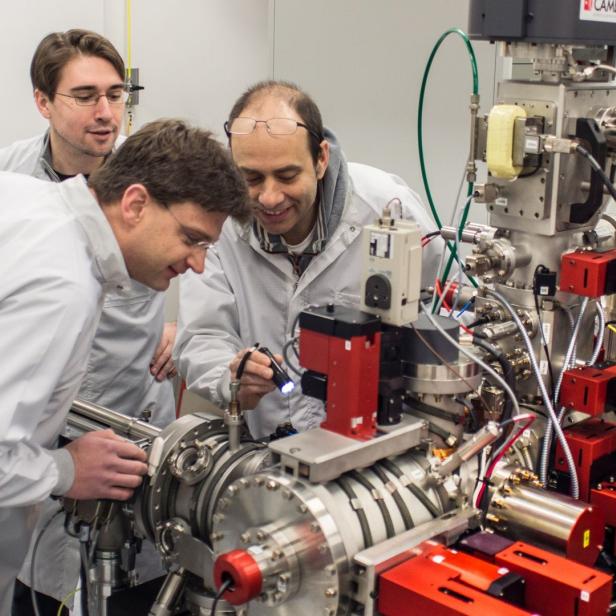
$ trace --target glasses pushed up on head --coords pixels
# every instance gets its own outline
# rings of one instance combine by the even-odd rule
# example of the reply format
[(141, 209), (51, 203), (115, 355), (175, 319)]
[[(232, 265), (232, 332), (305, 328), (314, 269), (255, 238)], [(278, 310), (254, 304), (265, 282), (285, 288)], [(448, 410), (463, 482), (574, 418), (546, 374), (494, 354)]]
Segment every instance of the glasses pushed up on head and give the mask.
[(228, 138), (232, 135), (247, 135), (252, 133), (258, 124), (263, 124), (270, 135), (291, 135), (295, 133), (298, 127), (304, 128), (312, 135), (321, 141), (322, 137), (313, 130), (303, 123), (290, 118), (273, 118), (266, 120), (258, 120), (253, 118), (240, 116), (234, 119), (230, 122), (225, 122), (224, 127), (225, 132)]
[(101, 97), (105, 97), (110, 105), (123, 105), (129, 100), (130, 92), (127, 86), (123, 86), (110, 89), (105, 93), (100, 93), (95, 90), (85, 90), (70, 94), (56, 92), (56, 95), (73, 99), (78, 106), (93, 106), (97, 105)]

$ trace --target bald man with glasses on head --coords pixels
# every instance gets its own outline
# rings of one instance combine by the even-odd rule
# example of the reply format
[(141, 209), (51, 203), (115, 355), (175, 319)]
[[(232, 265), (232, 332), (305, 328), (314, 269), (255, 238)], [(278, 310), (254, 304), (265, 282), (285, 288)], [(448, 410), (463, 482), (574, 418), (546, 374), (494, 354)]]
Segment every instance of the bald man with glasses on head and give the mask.
[[(270, 81), (253, 85), (235, 102), (225, 127), (232, 155), (247, 181), (254, 218), (250, 224), (226, 223), (219, 242), (208, 254), (205, 274), (188, 276), (181, 281), (176, 360), (189, 388), (223, 409), (229, 403), (229, 382), (236, 376), (242, 357), (258, 341), (274, 353), (281, 351), (285, 343), (293, 337), (297, 315), (309, 305), (337, 304), (358, 307), (362, 260), (360, 234), (363, 226), (375, 222), (391, 199), (400, 199), (403, 217), (416, 220), (423, 235), (435, 229), (419, 198), (400, 178), (365, 165), (347, 163), (334, 133), (324, 128), (320, 112), (314, 101), (293, 83)], [(289, 423), (300, 432), (318, 426), (325, 416), (322, 401), (303, 395), (297, 386), (288, 397), (276, 390), (268, 356), (255, 350), (244, 365), (239, 397), (243, 409), (255, 409), (245, 415), (253, 437), (262, 438), (274, 433), (280, 424)], [(423, 285), (433, 284), (441, 249), (434, 241), (423, 252)]]

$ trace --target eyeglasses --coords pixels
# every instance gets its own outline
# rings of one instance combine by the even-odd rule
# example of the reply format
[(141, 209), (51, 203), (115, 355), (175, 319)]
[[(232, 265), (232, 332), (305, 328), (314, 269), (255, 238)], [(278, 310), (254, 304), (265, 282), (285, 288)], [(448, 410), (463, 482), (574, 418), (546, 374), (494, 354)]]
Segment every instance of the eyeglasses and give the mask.
[(208, 240), (197, 239), (196, 232), (188, 228), (178, 219), (169, 206), (166, 206), (166, 210), (168, 211), (178, 224), (182, 233), (184, 236), (184, 241), (186, 245), (192, 248), (198, 248), (206, 251), (213, 246), (215, 242)]
[(106, 93), (100, 94), (94, 91), (88, 91), (81, 94), (67, 94), (56, 92), (57, 95), (67, 98), (73, 99), (78, 106), (94, 106), (98, 104), (100, 98), (104, 96), (110, 105), (122, 105), (126, 103), (130, 95), (130, 93), (126, 87), (111, 89)]
[(253, 118), (240, 116), (229, 122), (225, 122), (224, 127), (225, 132), (228, 138), (232, 135), (247, 135), (252, 133), (255, 129), (257, 125), (261, 123), (265, 125), (267, 132), (271, 135), (290, 135), (295, 133), (298, 127), (304, 128), (312, 135), (321, 141), (322, 137), (304, 123), (288, 118), (273, 118), (266, 120), (257, 120)]

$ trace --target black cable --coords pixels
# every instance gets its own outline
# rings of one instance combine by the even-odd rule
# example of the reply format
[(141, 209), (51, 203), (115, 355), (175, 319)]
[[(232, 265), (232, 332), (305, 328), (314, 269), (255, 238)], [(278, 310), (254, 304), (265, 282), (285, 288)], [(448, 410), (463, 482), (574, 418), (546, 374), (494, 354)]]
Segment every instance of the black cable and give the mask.
[(294, 373), (298, 376), (302, 376), (301, 370), (294, 366), (291, 361), (288, 355), (288, 349), (292, 347), (295, 351), (294, 346), (297, 341), (295, 337), (286, 342), (283, 346), (282, 353), (284, 360), (288, 368)]
[(230, 577), (224, 580), (216, 594), (214, 600), (212, 604), (211, 612), (211, 616), (215, 616), (217, 606), (222, 596), (233, 584), (233, 580)]
[(336, 481), (337, 485), (342, 489), (349, 500), (351, 507), (355, 512), (358, 518), (364, 542), (364, 548), (371, 547), (373, 544), (373, 540), (367, 518), (362, 506), (353, 489), (350, 485), (346, 477), (340, 476)]
[(547, 270), (546, 266), (539, 264), (535, 269), (533, 276), (533, 290), (534, 302), (539, 324), (539, 330), (542, 343), (548, 365), (548, 370), (550, 382), (550, 387), (551, 397), (553, 400), (554, 394), (554, 381), (552, 364), (544, 333), (540, 307), (539, 306), (539, 298), (537, 290), (536, 278), (538, 273), (541, 268)]
[(542, 166), (540, 163), (539, 165), (532, 169), (528, 172), (523, 174), (518, 175), (517, 178), (525, 178), (530, 177), (536, 174)]
[(259, 343), (255, 343), (254, 347), (246, 352), (243, 356), (239, 364), (238, 368), (236, 372), (236, 380), (240, 380), (243, 374), (244, 369), (247, 362), (252, 353), (258, 349)]
[(593, 169), (600, 177), (603, 183), (614, 200), (616, 198), (616, 188), (601, 166), (588, 150), (579, 144), (576, 147), (576, 152), (586, 158)]
[(369, 480), (356, 470), (348, 472), (348, 475), (363, 486), (370, 494), (380, 510), (384, 521), (387, 539), (393, 537), (395, 534), (393, 523), (388, 509), (381, 494), (380, 494), (375, 486)]
[[(511, 363), (500, 349), (481, 338), (474, 336), (473, 343), (486, 351), (495, 358), (501, 367), (504, 380), (514, 392), (515, 382), (515, 374)], [(502, 415), (500, 419), (505, 422), (512, 418), (513, 411), (513, 403), (510, 397), (506, 396)], [(493, 443), (492, 451), (494, 451), (504, 442), (508, 435), (504, 430), (500, 437)]]
[(534, 406), (526, 403), (519, 402), (519, 404), (520, 408), (524, 408), (542, 416), (547, 416), (545, 412), (536, 407), (539, 405)]
[[(408, 508), (396, 486), (393, 483), (390, 492), (399, 510), (404, 523), (405, 529), (408, 530), (414, 527), (414, 522)], [(377, 461), (371, 468), (371, 469), (383, 484), (386, 487), (391, 483), (386, 474)]]
[(64, 509), (60, 508), (48, 519), (37, 536), (33, 548), (30, 567), (30, 587), (32, 604), (35, 615), (40, 616), (40, 611), (38, 605), (38, 601), (35, 589), (35, 568), (36, 556), (39, 545), (42, 538), (54, 519), (60, 514), (61, 514)]
[(485, 324), (491, 321), (490, 320), (490, 319), (486, 317), (481, 317), (476, 320), (470, 324), (466, 326), (467, 328), (471, 329), (477, 326)]
[(407, 487), (411, 492), (421, 503), (428, 511), (433, 518), (440, 517), (441, 513), (427, 496), (423, 490), (417, 486), (410, 482)]
[[(424, 493), (423, 491), (416, 486), (407, 478), (408, 484), (407, 482), (406, 487), (415, 497), (428, 511), (433, 518), (440, 517), (441, 513)], [(393, 474), (400, 480), (404, 477), (404, 474), (400, 468), (391, 460), (387, 459), (383, 459), (381, 462), (386, 469)]]

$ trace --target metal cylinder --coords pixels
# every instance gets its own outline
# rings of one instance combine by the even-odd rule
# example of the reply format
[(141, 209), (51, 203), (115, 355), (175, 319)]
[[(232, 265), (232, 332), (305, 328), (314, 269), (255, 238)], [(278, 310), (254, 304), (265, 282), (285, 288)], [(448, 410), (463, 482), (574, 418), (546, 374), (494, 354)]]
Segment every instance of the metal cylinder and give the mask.
[(350, 574), (353, 556), (362, 550), (439, 516), (450, 506), (443, 488), (431, 483), (424, 454), (415, 452), (379, 462), (369, 467), (349, 472), (327, 483), (313, 484), (278, 470), (242, 478), (230, 485), (217, 503), (212, 538), (215, 557), (237, 550), (253, 555), (263, 581), (259, 598), (250, 604), (250, 614), (285, 614), (348, 613), (351, 590)]
[(149, 616), (171, 616), (176, 612), (176, 608), (181, 591), (182, 592), (185, 582), (185, 578), (184, 571), (181, 569), (175, 572), (170, 572), (167, 576), (157, 596), (156, 600), (150, 609)]
[(77, 399), (73, 402), (69, 416), (69, 424), (72, 414), (86, 418), (100, 424), (101, 428), (110, 428), (119, 434), (130, 437), (153, 439), (162, 431), (157, 427), (127, 416), (96, 404)]
[(497, 492), (491, 502), (489, 510), (490, 518), (496, 529), (510, 536), (555, 550), (572, 559), (587, 565), (593, 565), (599, 554), (603, 537), (603, 524), (599, 513), (586, 503), (574, 499), (568, 496), (543, 490), (524, 481), (518, 483), (514, 476), (514, 481), (507, 481)]

